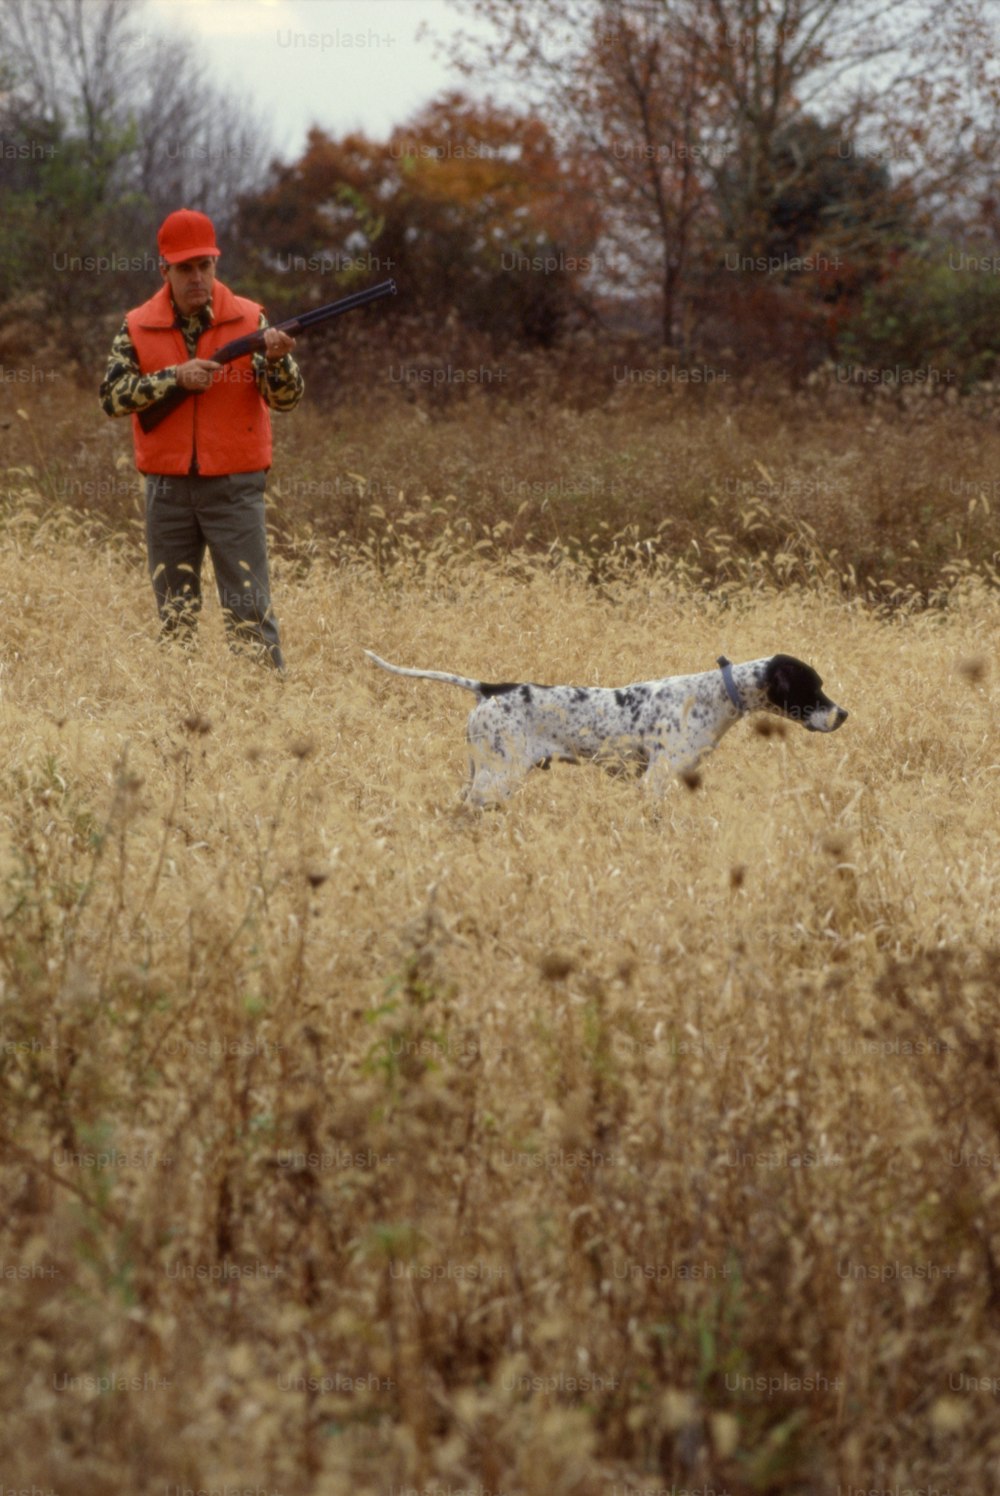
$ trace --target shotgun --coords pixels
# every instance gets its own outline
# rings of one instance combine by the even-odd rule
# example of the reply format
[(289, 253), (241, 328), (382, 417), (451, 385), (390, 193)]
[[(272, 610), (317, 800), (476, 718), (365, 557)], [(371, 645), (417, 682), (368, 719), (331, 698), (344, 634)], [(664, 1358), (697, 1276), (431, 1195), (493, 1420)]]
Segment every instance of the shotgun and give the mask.
[[(349, 295), (335, 302), (318, 307), (276, 325), (277, 329), (294, 336), (302, 331), (388, 295), (396, 295), (397, 289), (395, 281), (390, 279)], [(157, 401), (136, 414), (144, 432), (152, 431), (189, 397), (201, 393), (178, 386)], [(264, 330), (231, 340), (209, 356), (214, 362), (225, 365), (247, 355), (263, 351), (265, 345)]]

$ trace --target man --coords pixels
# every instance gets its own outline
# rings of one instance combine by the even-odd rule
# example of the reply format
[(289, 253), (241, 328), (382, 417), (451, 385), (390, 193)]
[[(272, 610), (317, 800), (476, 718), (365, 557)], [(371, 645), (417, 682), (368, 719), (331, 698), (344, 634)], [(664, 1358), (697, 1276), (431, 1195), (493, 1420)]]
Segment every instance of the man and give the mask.
[[(259, 304), (233, 294), (215, 275), (219, 252), (211, 219), (199, 212), (183, 209), (168, 215), (157, 237), (163, 286), (147, 302), (129, 312), (112, 348), (99, 397), (108, 416), (131, 415), (136, 467), (145, 475), (146, 533), (149, 567), (164, 635), (192, 640), (201, 606), (201, 567), (208, 548), (232, 647), (248, 646), (264, 662), (284, 673), (278, 624), (271, 607), (263, 493), (272, 455), (270, 409), (291, 410), (301, 398), (304, 382), (291, 354), (293, 339), (267, 323)], [(236, 337), (265, 329), (265, 351), (223, 366), (210, 355)], [(137, 413), (179, 387), (194, 392), (149, 433), (142, 430)]]

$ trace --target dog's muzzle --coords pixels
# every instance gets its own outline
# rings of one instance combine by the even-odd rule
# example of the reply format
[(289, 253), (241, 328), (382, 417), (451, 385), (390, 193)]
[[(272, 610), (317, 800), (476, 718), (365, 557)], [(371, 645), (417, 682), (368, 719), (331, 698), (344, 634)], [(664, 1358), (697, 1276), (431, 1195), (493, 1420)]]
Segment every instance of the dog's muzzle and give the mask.
[(835, 705), (813, 713), (804, 725), (808, 731), (829, 732), (837, 730), (847, 718), (849, 714), (846, 710)]

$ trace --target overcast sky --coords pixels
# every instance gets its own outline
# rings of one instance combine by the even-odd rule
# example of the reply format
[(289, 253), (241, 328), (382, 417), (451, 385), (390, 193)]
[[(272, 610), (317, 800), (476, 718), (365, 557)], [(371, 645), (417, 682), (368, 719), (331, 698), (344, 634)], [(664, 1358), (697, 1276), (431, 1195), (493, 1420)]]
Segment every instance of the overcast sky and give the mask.
[(287, 158), (300, 154), (307, 129), (314, 123), (337, 135), (356, 127), (380, 138), (444, 88), (461, 85), (428, 36), (418, 37), (422, 26), (443, 34), (469, 22), (444, 0), (147, 0), (145, 17), (153, 31), (177, 31), (199, 43), (213, 81), (250, 93), (260, 104), (276, 152)]

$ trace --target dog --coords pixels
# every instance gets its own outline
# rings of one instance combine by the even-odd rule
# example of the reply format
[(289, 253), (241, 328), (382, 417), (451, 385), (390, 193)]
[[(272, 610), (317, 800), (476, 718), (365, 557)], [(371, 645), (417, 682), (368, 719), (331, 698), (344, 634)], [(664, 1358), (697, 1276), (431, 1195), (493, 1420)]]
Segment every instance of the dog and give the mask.
[(722, 655), (715, 670), (609, 688), (521, 683), (488, 683), (445, 672), (407, 668), (393, 664), (366, 649), (367, 658), (390, 673), (451, 684), (473, 692), (477, 699), (469, 717), (467, 735), (471, 753), (471, 778), (465, 794), (469, 803), (480, 808), (500, 803), (512, 793), (533, 766), (548, 768), (552, 761), (614, 760), (639, 764), (651, 789), (661, 789), (668, 771), (691, 781), (699, 762), (740, 718), (760, 711), (798, 722), (808, 731), (831, 732), (839, 728), (849, 714), (823, 694), (821, 677), (812, 667), (785, 653), (734, 665)]

